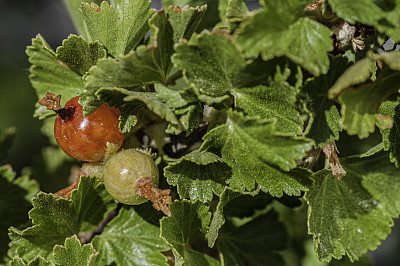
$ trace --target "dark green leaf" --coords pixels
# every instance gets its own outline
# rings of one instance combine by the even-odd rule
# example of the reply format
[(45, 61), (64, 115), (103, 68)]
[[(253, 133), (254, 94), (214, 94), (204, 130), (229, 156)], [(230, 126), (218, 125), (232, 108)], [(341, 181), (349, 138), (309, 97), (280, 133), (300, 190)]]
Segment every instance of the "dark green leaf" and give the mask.
[(222, 265), (217, 260), (203, 253), (198, 252), (194, 250), (188, 249), (184, 249), (184, 264), (182, 265), (193, 266), (215, 266)]
[(226, 124), (215, 128), (205, 135), (202, 150), (214, 151), (222, 156), (222, 160), (232, 168), (233, 176), (226, 181), (233, 189), (241, 191), (253, 190), (256, 182), (264, 192), (269, 192), (271, 195), (280, 197), (284, 192), (289, 195), (300, 195), (301, 191), (307, 190), (311, 183), (308, 170), (302, 169), (296, 169), (288, 171), (296, 167), (296, 160), (300, 159), (305, 155), (305, 151), (310, 150), (313, 145), (311, 140), (303, 138), (297, 138), (283, 135), (275, 132), (274, 127), (274, 123), (261, 120), (245, 118), (241, 113), (229, 112)]
[(206, 235), (209, 247), (213, 247), (218, 237), (219, 230), (225, 223), (225, 216), (243, 217), (247, 217), (252, 215), (256, 209), (264, 208), (272, 199), (266, 195), (267, 194), (255, 192), (251, 194), (249, 193), (243, 193), (235, 191), (227, 187), (225, 187), (222, 194), (220, 195), (220, 199), (211, 220), (210, 227)]
[(304, 89), (307, 93), (309, 98), (308, 101), (310, 110), (312, 115), (311, 120), (311, 125), (308, 131), (307, 137), (314, 139), (317, 147), (324, 148), (327, 142), (330, 143), (339, 139), (339, 132), (341, 129), (339, 126), (341, 117), (334, 103), (328, 99), (328, 91), (342, 73), (348, 68), (350, 64), (346, 58), (342, 56), (338, 56), (333, 58), (331, 56), (330, 69), (326, 75), (322, 75), (307, 82)]
[(303, 10), (306, 5), (306, 1), (298, 1), (294, 0), (284, 1), (274, 0), (272, 1), (263, 1), (264, 5), (264, 9), (255, 11), (249, 19), (242, 23), (239, 29), (236, 33), (236, 42), (247, 55), (253, 57), (257, 56), (261, 54), (264, 60), (268, 60), (276, 56), (286, 56), (316, 76), (327, 73), (329, 66), (329, 61), (327, 53), (333, 49), (330, 30), (325, 26), (315, 21), (305, 17), (300, 17)]
[(64, 246), (56, 245), (53, 251), (53, 260), (56, 265), (66, 265), (73, 266), (88, 265), (93, 264), (98, 254), (91, 244), (87, 244), (82, 246), (76, 235), (73, 236), (65, 240)]
[(90, 4), (84, 3), (81, 6), (81, 13), (86, 25), (86, 34), (90, 41), (94, 41), (98, 40), (104, 45), (108, 53), (115, 57), (121, 55), (125, 54), (135, 48), (144, 37), (149, 28), (147, 21), (155, 11), (151, 9), (150, 10), (151, 2), (144, 0), (132, 1), (114, 0), (112, 6), (104, 0), (100, 6), (94, 3)]
[(400, 165), (400, 110), (399, 99), (395, 102), (391, 101), (386, 101), (382, 103), (379, 110), (380, 114), (386, 116), (390, 116), (393, 120), (393, 127), (389, 129), (385, 129), (381, 130), (384, 147), (385, 151), (389, 150), (390, 154), (390, 159), (398, 168)]
[(177, 162), (171, 163), (164, 169), (164, 174), (167, 178), (168, 183), (171, 185), (177, 186), (179, 194), (181, 198), (189, 198), (193, 201), (199, 200), (199, 201), (204, 202), (211, 201), (213, 197), (213, 194), (220, 195), (222, 191), (225, 179), (231, 175), (229, 167), (220, 161), (220, 158), (212, 153), (196, 150), (180, 158)]
[(221, 233), (217, 245), (217, 247), (220, 253), (222, 265), (284, 265), (283, 258), (276, 252), (285, 248), (287, 235), (284, 225), (279, 222), (277, 212), (271, 211), (266, 214), (259, 217), (231, 231), (225, 231)]
[[(206, 31), (193, 38), (189, 42), (185, 41), (180, 43), (176, 48), (176, 54), (172, 57), (172, 61), (178, 69), (182, 70), (189, 84), (194, 84), (200, 94), (206, 94), (201, 100), (211, 104), (215, 101), (214, 97), (220, 97), (235, 88), (254, 86), (258, 84), (267, 84), (269, 75), (276, 73), (276, 65), (282, 63), (279, 61), (266, 62), (261, 60), (247, 61), (243, 58), (232, 42), (232, 37), (223, 31), (212, 32), (212, 33)], [(212, 96), (213, 98), (207, 98), (207, 96)]]
[(34, 180), (30, 180), (26, 175), (15, 179), (15, 173), (11, 170), (9, 166), (0, 166), (0, 218), (1, 216), (0, 225), (0, 263), (2, 263), (7, 254), (9, 239), (7, 235), (7, 229), (11, 226), (20, 226), (28, 221), (27, 211), (32, 207), (32, 199), (39, 191), (39, 185)]
[(184, 259), (184, 255), (185, 245), (192, 242), (208, 229), (208, 226), (210, 222), (211, 214), (208, 206), (199, 202), (193, 203), (186, 200), (176, 201), (169, 205), (171, 213), (171, 217), (165, 217), (160, 221), (161, 229), (161, 236), (173, 249), (181, 259)]
[(2, 133), (0, 128), (0, 162), (4, 159), (6, 158), (8, 151), (11, 148), (16, 131), (16, 129), (14, 128), (6, 128)]
[(41, 193), (33, 199), (33, 204), (34, 208), (29, 212), (29, 216), (32, 220), (33, 226), (21, 231), (11, 226), (9, 235), (12, 241), (10, 246), (14, 253), (23, 259), (28, 261), (38, 255), (40, 255), (47, 259), (52, 259), (52, 252), (54, 245), (64, 243), (65, 238), (73, 235), (92, 230), (103, 220), (105, 216), (115, 205), (113, 198), (108, 194), (103, 185), (95, 178), (82, 176), (77, 190), (74, 190), (71, 195), (71, 199), (57, 198), (50, 194)]
[(112, 264), (121, 265), (168, 265), (166, 258), (160, 253), (169, 249), (164, 240), (159, 237), (160, 233), (159, 227), (147, 222), (144, 218), (150, 215), (149, 208), (144, 212), (138, 213), (130, 207), (123, 206), (119, 212), (118, 216), (113, 219), (107, 226), (103, 232), (95, 237), (92, 242), (94, 247), (99, 253), (96, 263), (100, 265), (108, 265)]
[(331, 172), (324, 170), (315, 174), (315, 184), (305, 196), (309, 204), (309, 233), (314, 236), (314, 244), (317, 254), (320, 260), (330, 261), (332, 257), (338, 259), (346, 254), (352, 262), (368, 251), (376, 249), (380, 244), (380, 240), (385, 239), (390, 232), (390, 228), (393, 224), (392, 217), (397, 217), (400, 213), (398, 191), (400, 183), (400, 171), (387, 160), (387, 154), (381, 152), (370, 157), (359, 158), (355, 157), (343, 160), (342, 165), (348, 174), (340, 181), (333, 177)]

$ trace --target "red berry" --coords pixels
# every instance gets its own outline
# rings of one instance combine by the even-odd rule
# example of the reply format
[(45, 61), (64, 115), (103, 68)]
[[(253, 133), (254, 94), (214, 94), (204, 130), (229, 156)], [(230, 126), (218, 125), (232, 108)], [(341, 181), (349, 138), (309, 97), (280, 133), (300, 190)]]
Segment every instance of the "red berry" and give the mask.
[(64, 108), (64, 113), (56, 117), (54, 128), (55, 137), (59, 145), (64, 152), (71, 157), (82, 161), (86, 161), (90, 162), (99, 161), (103, 159), (106, 152), (106, 146), (107, 142), (113, 143), (119, 147), (123, 144), (123, 135), (119, 130), (119, 117), (120, 113), (118, 109), (112, 108), (104, 104), (85, 118), (83, 114), (83, 107), (78, 103), (79, 95), (68, 101)]

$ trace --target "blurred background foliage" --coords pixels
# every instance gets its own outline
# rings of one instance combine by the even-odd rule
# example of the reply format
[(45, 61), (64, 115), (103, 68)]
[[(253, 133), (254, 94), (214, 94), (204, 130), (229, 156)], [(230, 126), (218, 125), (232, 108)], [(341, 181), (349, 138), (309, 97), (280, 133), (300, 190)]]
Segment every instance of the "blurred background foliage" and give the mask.
[[(70, 174), (69, 170), (76, 162), (62, 157), (54, 148), (50, 147), (48, 138), (43, 135), (41, 131), (42, 122), (33, 117), (34, 106), (37, 98), (28, 78), (30, 65), (25, 52), (26, 46), (31, 45), (31, 39), (39, 33), (45, 37), (51, 47), (55, 50), (69, 34), (76, 33), (62, 0), (16, 0), (12, 1), (0, 0), (0, 129), (3, 133), (5, 128), (16, 127), (16, 135), (11, 149), (2, 164), (10, 164), (19, 176), (23, 172), (31, 172), (33, 177), (39, 179), (42, 191), (54, 192), (67, 183), (60, 182), (53, 182), (54, 174), (59, 178), (61, 173), (65, 175), (63, 179), (67, 182), (67, 178)], [(378, 250), (369, 254), (372, 259), (374, 265), (399, 266), (400, 256), (400, 229), (398, 218), (392, 233)], [(342, 132), (338, 145), (344, 145), (348, 147), (346, 154), (340, 154), (343, 156), (360, 153), (382, 140), (378, 131), (366, 140), (361, 141), (356, 137), (348, 135)], [(160, 0), (155, 0), (152, 6), (158, 10), (161, 6)], [(53, 165), (46, 165), (45, 157), (53, 157)], [(250, 9), (256, 8), (257, 2), (250, 2)], [(32, 170), (26, 170), (33, 166)]]

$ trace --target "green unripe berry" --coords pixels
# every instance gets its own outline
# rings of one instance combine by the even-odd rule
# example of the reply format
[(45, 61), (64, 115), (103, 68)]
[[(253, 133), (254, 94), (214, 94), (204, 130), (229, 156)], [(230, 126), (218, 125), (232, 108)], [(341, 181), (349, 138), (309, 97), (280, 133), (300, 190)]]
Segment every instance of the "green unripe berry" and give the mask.
[(112, 196), (118, 201), (124, 204), (133, 205), (137, 205), (146, 202), (146, 198), (139, 196), (136, 190), (138, 182), (147, 178), (151, 178), (155, 186), (158, 186), (159, 178), (159, 173), (154, 161), (147, 153), (132, 149), (126, 149), (118, 152), (105, 162), (104, 173), (104, 181), (105, 187), (111, 196)]

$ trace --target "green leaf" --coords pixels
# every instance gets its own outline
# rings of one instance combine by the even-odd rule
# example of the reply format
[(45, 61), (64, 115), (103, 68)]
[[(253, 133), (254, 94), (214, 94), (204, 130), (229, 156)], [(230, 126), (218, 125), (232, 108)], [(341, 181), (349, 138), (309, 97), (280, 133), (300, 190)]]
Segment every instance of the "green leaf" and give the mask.
[[(83, 36), (86, 40), (87, 38), (85, 30), (85, 23), (83, 19), (79, 10), (82, 2), (81, 0), (63, 0), (63, 1), (71, 19), (79, 35), (83, 35)], [(99, 4), (103, 1), (100, 0), (93, 0), (94, 3)]]
[(150, 216), (152, 206), (148, 205), (144, 212), (139, 213), (131, 207), (124, 205), (119, 212), (118, 216), (112, 220), (101, 234), (96, 236), (92, 241), (94, 247), (99, 253), (96, 263), (102, 265), (108, 265), (112, 264), (121, 265), (167, 265), (167, 259), (160, 253), (169, 249), (164, 240), (159, 237), (160, 233), (159, 227), (152, 224), (145, 220), (144, 217), (155, 218)]
[(224, 180), (231, 175), (230, 168), (220, 161), (220, 158), (212, 153), (196, 150), (182, 157), (177, 161), (168, 165), (164, 170), (164, 174), (167, 179), (167, 181), (170, 185), (177, 186), (178, 192), (181, 198), (189, 198), (193, 201), (198, 200), (202, 202), (207, 202), (212, 200), (213, 194), (220, 195), (223, 189)]
[(56, 51), (57, 59), (68, 65), (70, 68), (82, 76), (88, 71), (90, 67), (96, 64), (98, 59), (106, 56), (106, 51), (101, 44), (97, 41), (92, 43), (88, 43), (82, 36), (77, 36), (71, 35), (69, 38), (63, 41), (62, 46), (58, 47)]
[(389, 234), (393, 221), (391, 217), (396, 217), (400, 214), (398, 190), (400, 185), (400, 174), (397, 168), (387, 160), (387, 154), (381, 152), (369, 157), (360, 158), (356, 157), (345, 159), (340, 163), (348, 174), (340, 181), (333, 177), (330, 171), (324, 170), (314, 174), (315, 181), (314, 186), (306, 193), (305, 197), (309, 205), (309, 232), (314, 238), (314, 246), (320, 260), (330, 261), (332, 257), (338, 259), (346, 254), (352, 262), (370, 250), (374, 250), (380, 245), (380, 241), (386, 238)]
[(335, 57), (331, 57), (330, 68), (326, 75), (322, 75), (307, 82), (304, 89), (306, 92), (308, 97), (309, 108), (311, 112), (310, 126), (307, 135), (307, 137), (314, 139), (316, 143), (316, 147), (322, 148), (326, 146), (326, 143), (331, 143), (339, 139), (339, 133), (341, 129), (339, 126), (341, 117), (335, 104), (331, 101), (328, 98), (327, 92), (332, 86), (343, 72), (348, 68), (350, 64), (346, 58), (342, 56)]
[(194, 250), (188, 249), (184, 249), (184, 264), (182, 265), (199, 266), (215, 266), (222, 265), (217, 260), (203, 253), (198, 252)]
[(301, 159), (305, 155), (305, 151), (310, 150), (313, 145), (313, 141), (305, 138), (296, 138), (274, 132), (274, 123), (256, 119), (246, 118), (240, 113), (234, 112), (228, 112), (228, 118), (225, 124), (214, 129), (207, 133), (203, 138), (205, 141), (201, 149), (216, 153), (221, 155), (223, 161), (232, 168), (232, 177), (226, 181), (233, 189), (241, 191), (253, 190), (256, 182), (264, 192), (268, 192), (274, 196), (281, 197), (284, 192), (289, 195), (300, 195), (301, 191), (307, 190), (311, 183), (308, 170), (302, 169), (296, 169), (288, 171), (296, 167), (296, 160)]
[(156, 97), (161, 100), (166, 103), (165, 104), (171, 108), (182, 108), (187, 106), (198, 101), (195, 94), (194, 95), (193, 89), (189, 87), (189, 88), (183, 90), (176, 90), (165, 86), (161, 84), (157, 83), (156, 85), (155, 83), (155, 91), (157, 92)]
[(390, 101), (386, 101), (382, 103), (379, 110), (380, 114), (386, 116), (390, 116), (393, 120), (393, 127), (389, 129), (381, 129), (382, 137), (385, 151), (389, 150), (390, 154), (390, 161), (394, 163), (398, 168), (400, 165), (400, 111), (399, 98), (396, 102)]
[(32, 220), (33, 226), (21, 231), (13, 227), (9, 228), (9, 235), (12, 241), (10, 246), (14, 253), (26, 261), (30, 260), (39, 254), (48, 260), (53, 258), (51, 251), (55, 245), (64, 243), (65, 238), (73, 235), (89, 231), (93, 229), (103, 220), (105, 216), (111, 209), (115, 207), (114, 199), (105, 191), (103, 183), (98, 182), (97, 178), (93, 178), (82, 176), (77, 190), (72, 191), (71, 199), (57, 198), (51, 194), (40, 193), (33, 200), (33, 204), (34, 208), (29, 212), (29, 216)]
[(283, 258), (276, 252), (282, 250), (286, 247), (287, 239), (287, 234), (284, 225), (278, 221), (278, 217), (277, 213), (273, 211), (269, 211), (267, 214), (260, 216), (249, 222), (235, 229), (221, 233), (217, 245), (217, 247), (220, 253), (222, 265), (284, 265)]
[(336, 12), (337, 16), (352, 24), (359, 22), (369, 25), (375, 25), (379, 20), (385, 16), (385, 14), (383, 11), (375, 2), (379, 2), (381, 1), (365, 0), (342, 1), (338, 0), (329, 0), (329, 4), (335, 13)]
[(112, 6), (104, 0), (100, 5), (83, 3), (81, 6), (81, 13), (86, 25), (86, 34), (90, 41), (98, 40), (104, 45), (108, 53), (114, 57), (125, 54), (135, 48), (144, 37), (149, 28), (147, 20), (154, 14), (155, 10), (150, 9), (151, 2), (146, 0), (128, 1), (118, 0), (114, 0)]
[(184, 75), (189, 82), (194, 84), (200, 92), (212, 96), (220, 96), (238, 84), (239, 73), (245, 68), (246, 64), (245, 60), (236, 49), (227, 33), (219, 32), (210, 33), (206, 31), (198, 35), (189, 42), (185, 41), (180, 43), (176, 48), (176, 54), (171, 59), (177, 68), (184, 71)]
[(173, 111), (166, 105), (158, 99), (156, 97), (155, 93), (150, 93), (130, 91), (125, 89), (119, 88), (102, 88), (96, 92), (97, 97), (111, 106), (115, 106), (121, 109), (121, 120), (120, 127), (123, 132), (128, 132), (131, 126), (130, 122), (132, 118), (138, 110), (144, 106), (152, 112), (161, 118), (172, 124), (179, 125), (179, 121)]
[[(32, 39), (32, 45), (27, 47), (26, 53), (29, 57), (29, 61), (32, 65), (30, 68), (30, 73), (29, 77), (32, 85), (35, 89), (39, 100), (44, 97), (47, 92), (51, 92), (57, 95), (61, 95), (64, 103), (70, 99), (78, 95), (83, 89), (83, 81), (80, 74), (71, 69), (67, 64), (60, 60), (40, 34), (36, 38)], [(36, 104), (35, 116), (42, 119), (55, 113), (46, 109), (47, 108), (37, 103)], [(77, 38), (72, 36), (68, 38)], [(65, 49), (63, 52), (68, 53)]]
[[(392, 164), (387, 159), (387, 153), (381, 152), (369, 157), (365, 157), (360, 159), (356, 157), (347, 158), (344, 162), (347, 168), (355, 172), (362, 173), (363, 175), (362, 184), (374, 198), (375, 200), (379, 202), (379, 208), (382, 209), (385, 214), (390, 216), (396, 218), (400, 215), (400, 196), (398, 193), (400, 186), (400, 171)], [(390, 227), (394, 224), (390, 223)], [(386, 169), (383, 172), (382, 169)]]
[(225, 224), (225, 215), (236, 217), (247, 217), (253, 215), (255, 210), (258, 209), (264, 208), (267, 204), (271, 202), (271, 197), (267, 196), (263, 193), (258, 193), (258, 191), (251, 193), (244, 193), (238, 192), (233, 190), (226, 186), (220, 196), (220, 199), (214, 213), (213, 214), (209, 229), (206, 234), (207, 241), (210, 248), (214, 246), (216, 240), (217, 240), (219, 231), (221, 227)]
[(36, 181), (30, 180), (26, 175), (15, 179), (15, 174), (9, 166), (0, 166), (0, 217), (2, 217), (0, 221), (0, 263), (3, 262), (7, 254), (9, 239), (7, 233), (7, 229), (11, 226), (20, 226), (28, 221), (27, 211), (32, 207), (32, 199), (39, 191), (39, 186)]
[(394, 70), (400, 71), (400, 52), (389, 52), (377, 55), (369, 53), (367, 57), (360, 60), (346, 70), (337, 80), (334, 85), (330, 88), (329, 93), (329, 97), (332, 98), (340, 93), (350, 86), (355, 85), (368, 80), (372, 76), (370, 75), (376, 71), (376, 61), (381, 61), (391, 69)]
[(237, 110), (242, 111), (249, 116), (255, 116), (264, 119), (271, 119), (276, 118), (275, 130), (278, 132), (299, 135), (303, 133), (303, 120), (299, 113), (288, 101), (286, 92), (273, 87), (257, 86), (258, 87), (248, 88), (233, 89), (232, 92)]
[(375, 27), (380, 32), (384, 33), (390, 37), (397, 43), (400, 39), (399, 31), (400, 27), (400, 18), (399, 14), (400, 8), (400, 3), (397, 1), (388, 1), (380, 0), (376, 1), (370, 0), (341, 1), (342, 0), (330, 0), (329, 5), (337, 15), (339, 17), (353, 24), (357, 22)]
[(4, 159), (6, 158), (8, 152), (12, 145), (14, 137), (15, 137), (16, 129), (13, 127), (9, 128), (6, 128), (2, 133), (0, 129), (0, 162)]
[(226, 92), (236, 88), (254, 86), (258, 84), (267, 84), (269, 76), (276, 72), (276, 65), (282, 63), (279, 61), (265, 62), (261, 60), (247, 61), (241, 55), (232, 42), (232, 37), (223, 31), (210, 32), (206, 31), (194, 37), (189, 41), (180, 42), (176, 48), (176, 54), (173, 55), (172, 59), (174, 66), (183, 71), (185, 79), (196, 88), (200, 94), (205, 94), (205, 96), (212, 96), (213, 98), (206, 100), (207, 98), (200, 99), (211, 104), (214, 97), (225, 96)]
[(400, 72), (389, 71), (384, 72), (381, 77), (374, 82), (366, 85), (355, 90), (346, 90), (339, 95), (339, 100), (342, 105), (341, 111), (342, 115), (342, 126), (349, 134), (353, 135), (357, 134), (359, 138), (365, 138), (375, 130), (375, 125), (381, 128), (391, 128), (393, 121), (389, 118), (384, 118), (377, 113), (380, 103), (390, 94), (397, 91), (400, 87)]
[(46, 266), (48, 265), (52, 266), (56, 265), (51, 261), (48, 261), (43, 258), (44, 257), (38, 256), (33, 259), (27, 264), (19, 257), (18, 256), (14, 256), (12, 260), (9, 263), (10, 266), (27, 266), (25, 265), (32, 266)]
[(161, 230), (161, 236), (173, 249), (177, 253), (178, 259), (185, 259), (185, 245), (191, 243), (199, 237), (203, 233), (205, 233), (210, 222), (211, 214), (208, 206), (199, 202), (192, 203), (186, 200), (176, 201), (169, 205), (172, 216), (162, 218), (160, 222)]
[(56, 245), (53, 251), (53, 260), (56, 265), (71, 265), (69, 266), (77, 265), (75, 266), (84, 265), (88, 265), (93, 264), (98, 254), (91, 244), (86, 244), (82, 246), (76, 235), (73, 236), (65, 240), (64, 246)]
[(167, 13), (168, 19), (172, 27), (173, 31), (173, 42), (176, 43), (182, 38), (189, 40), (203, 17), (207, 10), (207, 4), (200, 7), (196, 7), (182, 6), (182, 8), (175, 6), (170, 5), (167, 9)]
[(332, 33), (327, 27), (317, 22), (306, 17), (300, 17), (302, 12), (306, 5), (307, 1), (297, 1), (293, 0), (285, 1), (274, 0), (272, 1), (263, 1), (264, 5), (264, 9), (253, 12), (249, 19), (242, 23), (235, 35), (237, 43), (241, 50), (251, 57), (255, 57), (261, 54), (265, 61), (277, 56), (286, 56), (316, 76), (327, 73), (329, 66), (329, 61), (327, 53), (333, 49), (332, 41), (330, 37)]

